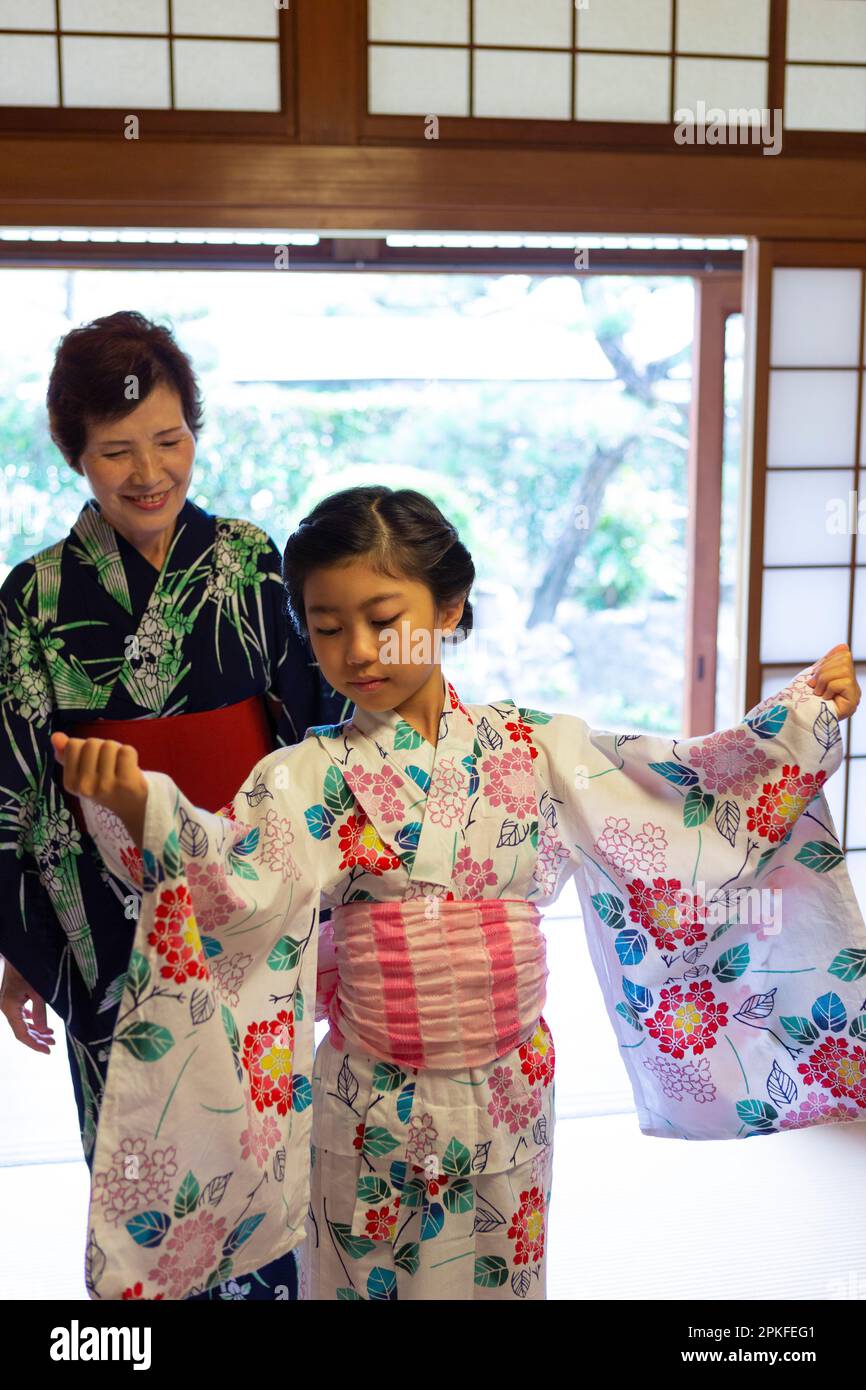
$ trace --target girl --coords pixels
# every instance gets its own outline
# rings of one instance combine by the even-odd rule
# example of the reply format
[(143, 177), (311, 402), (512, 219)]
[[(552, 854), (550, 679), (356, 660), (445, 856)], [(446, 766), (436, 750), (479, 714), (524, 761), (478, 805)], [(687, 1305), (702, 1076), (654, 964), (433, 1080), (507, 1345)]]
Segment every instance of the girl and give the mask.
[[(539, 912), (575, 874), (595, 970), (624, 1053), (643, 1133), (695, 1139), (744, 1136), (866, 1116), (866, 1017), (858, 1012), (866, 963), (866, 934), (821, 786), (842, 759), (838, 725), (861, 698), (848, 648), (840, 646), (731, 730), (687, 740), (591, 730), (581, 718), (517, 707), (509, 698), (467, 707), (441, 671), (435, 638), (471, 629), (473, 564), (451, 525), (423, 494), (371, 486), (327, 497), (288, 540), (282, 569), (292, 612), (330, 684), (357, 705), (351, 721), (310, 730), (301, 745), (263, 757), (221, 814), (202, 812), (162, 773), (139, 771), (133, 749), (93, 739), (54, 743), (110, 869), (143, 894), (97, 1144), (91, 1207), (91, 1295), (111, 1298), (133, 1276), (150, 1296), (180, 1297), (304, 1241), (302, 1296), (323, 1299), (543, 1299), (554, 1118), (554, 1046), (543, 1016), (546, 970)], [(319, 1009), (331, 1031), (311, 1056), (318, 962)], [(764, 921), (765, 885), (776, 888), (773, 919)], [(334, 909), (317, 951), (319, 909)]]

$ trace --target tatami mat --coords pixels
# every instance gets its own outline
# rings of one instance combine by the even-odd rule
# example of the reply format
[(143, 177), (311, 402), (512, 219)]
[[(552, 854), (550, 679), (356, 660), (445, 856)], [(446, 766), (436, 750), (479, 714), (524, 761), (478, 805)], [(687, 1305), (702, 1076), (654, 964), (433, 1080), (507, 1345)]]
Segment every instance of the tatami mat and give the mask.
[[(548, 1272), (549, 1300), (866, 1299), (866, 1213), (862, 1199), (866, 1126), (835, 1127), (741, 1143), (688, 1143), (644, 1138), (633, 1115), (561, 1121), (557, 1124)], [(82, 1265), (88, 1184), (86, 1164), (78, 1163), (19, 1165), (0, 1169), (0, 1204), (4, 1236), (0, 1250), (0, 1299), (85, 1299)]]

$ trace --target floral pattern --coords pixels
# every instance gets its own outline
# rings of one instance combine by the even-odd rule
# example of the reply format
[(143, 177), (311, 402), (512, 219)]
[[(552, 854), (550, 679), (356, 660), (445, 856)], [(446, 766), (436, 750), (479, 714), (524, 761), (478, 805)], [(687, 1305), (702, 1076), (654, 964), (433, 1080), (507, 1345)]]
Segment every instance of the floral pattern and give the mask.
[(636, 833), (632, 833), (629, 819), (625, 817), (606, 816), (602, 833), (596, 839), (594, 848), (601, 859), (620, 874), (639, 873), (644, 875), (663, 874), (666, 867), (666, 853), (668, 842), (663, 827), (647, 822)]

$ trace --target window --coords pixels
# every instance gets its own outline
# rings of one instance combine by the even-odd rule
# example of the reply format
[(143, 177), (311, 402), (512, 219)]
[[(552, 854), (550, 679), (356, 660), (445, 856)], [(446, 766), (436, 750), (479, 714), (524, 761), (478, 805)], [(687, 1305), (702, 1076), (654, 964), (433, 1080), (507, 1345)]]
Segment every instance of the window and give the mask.
[(222, 113), (222, 122), (206, 129), (285, 129), (284, 65), (280, 39), (288, 40), (288, 28), (273, 0), (152, 0), (55, 0), (29, 0), (25, 7), (13, 0), (0, 0), (0, 128), (117, 129), (119, 113), (138, 116), (148, 132), (199, 128), (194, 113)]

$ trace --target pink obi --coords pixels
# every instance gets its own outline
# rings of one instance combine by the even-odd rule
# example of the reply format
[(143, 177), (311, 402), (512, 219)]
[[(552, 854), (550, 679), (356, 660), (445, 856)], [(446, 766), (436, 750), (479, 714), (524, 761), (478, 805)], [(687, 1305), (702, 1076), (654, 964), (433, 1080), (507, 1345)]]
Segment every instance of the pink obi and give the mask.
[(451, 1070), (485, 1065), (515, 1048), (533, 1031), (546, 999), (546, 947), (538, 907), (525, 901), (505, 899), (447, 900), (429, 896), (394, 902), (355, 902), (333, 909), (331, 919), (320, 928), (316, 1019), (329, 1018), (331, 1042), (340, 1049), (345, 1043), (379, 1059), (414, 1068)]

